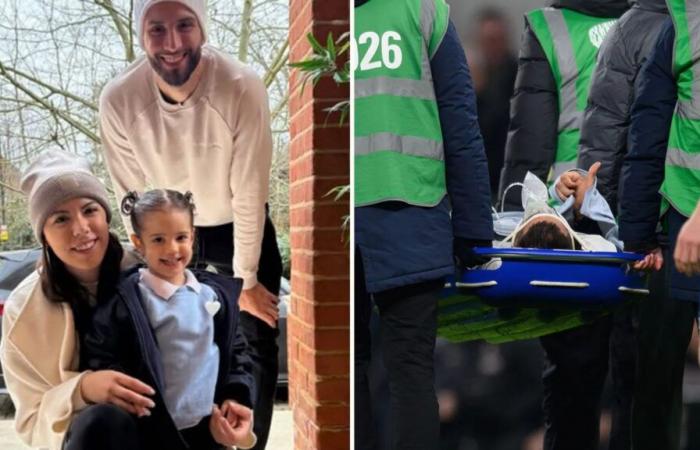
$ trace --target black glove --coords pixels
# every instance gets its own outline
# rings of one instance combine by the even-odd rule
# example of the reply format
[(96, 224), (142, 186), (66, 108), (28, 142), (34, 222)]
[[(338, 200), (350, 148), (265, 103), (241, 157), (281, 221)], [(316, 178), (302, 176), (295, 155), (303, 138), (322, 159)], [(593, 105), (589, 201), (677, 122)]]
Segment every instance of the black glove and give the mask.
[(463, 270), (467, 268), (484, 264), (489, 261), (489, 257), (481, 255), (477, 255), (474, 251), (474, 247), (492, 247), (492, 240), (477, 240), (455, 237), (453, 241), (453, 251), (456, 265), (458, 268)]

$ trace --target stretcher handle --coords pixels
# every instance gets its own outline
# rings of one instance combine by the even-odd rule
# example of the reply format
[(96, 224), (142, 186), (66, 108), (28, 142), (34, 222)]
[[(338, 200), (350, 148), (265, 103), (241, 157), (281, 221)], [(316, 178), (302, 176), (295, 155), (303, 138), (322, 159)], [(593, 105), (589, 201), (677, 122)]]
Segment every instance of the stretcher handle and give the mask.
[(498, 284), (497, 281), (493, 280), (491, 281), (478, 282), (472, 283), (456, 282), (455, 284), (457, 288), (478, 288), (495, 286)]
[(550, 281), (534, 280), (529, 283), (532, 286), (541, 287), (564, 288), (585, 288), (589, 287), (589, 283), (583, 282), (568, 282)]
[(621, 285), (618, 289), (620, 292), (633, 294), (642, 295), (649, 295), (650, 291), (648, 289), (632, 288), (626, 287)]

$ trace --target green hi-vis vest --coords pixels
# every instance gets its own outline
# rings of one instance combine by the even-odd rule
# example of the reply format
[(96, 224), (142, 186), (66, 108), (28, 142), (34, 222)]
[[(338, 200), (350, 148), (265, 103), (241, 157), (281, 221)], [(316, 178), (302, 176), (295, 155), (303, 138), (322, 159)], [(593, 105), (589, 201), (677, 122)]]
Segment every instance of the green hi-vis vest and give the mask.
[(668, 8), (673, 20), (675, 31), (673, 59), (673, 72), (677, 82), (678, 99), (671, 123), (665, 166), (665, 178), (660, 190), (664, 200), (685, 216), (691, 216), (700, 197), (700, 62), (700, 4), (695, 0), (667, 0)]
[(592, 75), (599, 48), (605, 36), (617, 19), (593, 17), (570, 10), (548, 7), (529, 12), (525, 17), (544, 51), (553, 73), (559, 94), (559, 110), (558, 133), (555, 161), (549, 176), (550, 182), (566, 171), (575, 168), (577, 159), (581, 124), (589, 93)]
[(443, 38), (448, 26), (449, 8), (444, 0), (371, 0), (362, 6), (354, 8), (355, 26), (351, 58), (354, 74), (354, 190), (355, 206), (364, 206), (392, 200), (420, 206), (433, 206), (439, 203), (446, 194), (444, 155), (442, 134), (430, 67), (430, 60)]

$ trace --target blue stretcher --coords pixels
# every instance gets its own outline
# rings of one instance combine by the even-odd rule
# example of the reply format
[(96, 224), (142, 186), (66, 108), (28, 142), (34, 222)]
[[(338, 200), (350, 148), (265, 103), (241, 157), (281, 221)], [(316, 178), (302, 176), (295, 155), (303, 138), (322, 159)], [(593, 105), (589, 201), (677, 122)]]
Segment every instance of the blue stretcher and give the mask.
[(475, 294), (490, 306), (501, 307), (587, 309), (608, 308), (622, 304), (631, 299), (647, 296), (649, 292), (645, 287), (645, 274), (630, 269), (630, 264), (644, 257), (640, 255), (626, 252), (592, 252), (588, 251), (509, 248), (475, 248), (476, 254), (499, 259), (489, 264), (490, 269), (478, 268), (466, 270), (455, 279), (449, 281), (445, 288), (444, 295), (465, 294)]

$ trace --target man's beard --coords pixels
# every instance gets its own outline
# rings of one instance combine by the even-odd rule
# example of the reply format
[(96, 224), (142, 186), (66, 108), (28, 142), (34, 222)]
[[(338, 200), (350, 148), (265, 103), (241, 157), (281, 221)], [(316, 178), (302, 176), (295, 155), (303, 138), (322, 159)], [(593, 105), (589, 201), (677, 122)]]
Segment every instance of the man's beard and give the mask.
[(195, 49), (187, 50), (185, 58), (187, 59), (187, 66), (183, 69), (165, 69), (161, 60), (157, 54), (154, 57), (148, 56), (151, 66), (162, 79), (168, 84), (172, 86), (181, 86), (187, 82), (196, 68), (201, 59), (201, 45)]

